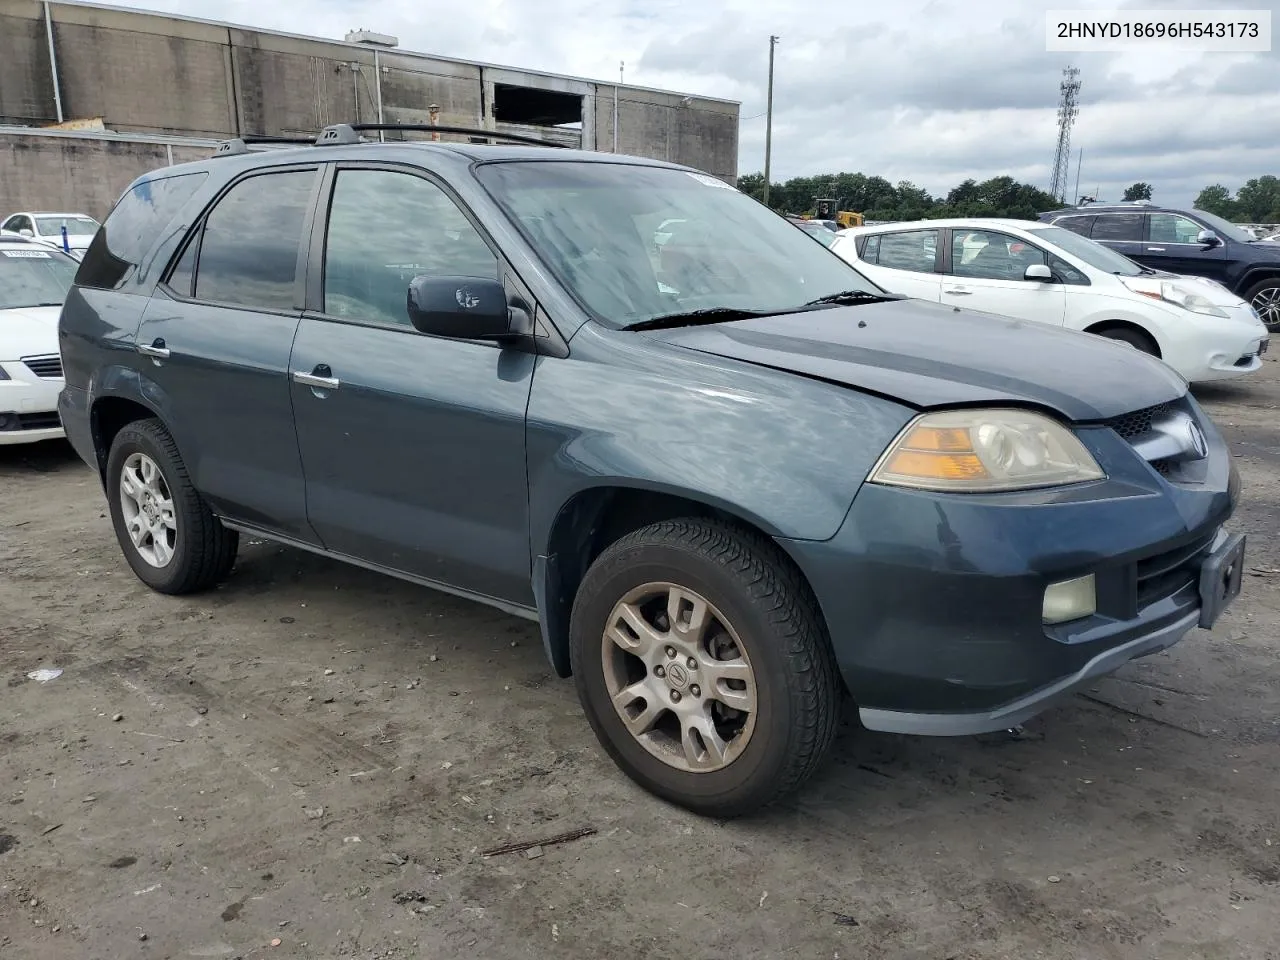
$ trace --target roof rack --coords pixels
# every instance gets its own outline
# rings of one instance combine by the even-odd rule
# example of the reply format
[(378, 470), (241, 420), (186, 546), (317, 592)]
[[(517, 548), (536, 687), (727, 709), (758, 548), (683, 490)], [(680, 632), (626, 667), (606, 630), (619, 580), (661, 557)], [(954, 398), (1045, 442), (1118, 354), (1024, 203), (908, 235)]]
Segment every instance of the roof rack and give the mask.
[(363, 132), (393, 131), (455, 134), (545, 147), (564, 148), (563, 144), (526, 136), (470, 127), (421, 124), (379, 123), (339, 123), (325, 127), (319, 136), (312, 141), (316, 146), (344, 145), (368, 142), (359, 135)]
[(288, 145), (310, 145), (315, 143), (315, 139), (310, 137), (289, 137), (248, 135), (234, 138), (220, 143), (215, 152), (215, 156), (241, 155), (250, 153), (252, 146)]

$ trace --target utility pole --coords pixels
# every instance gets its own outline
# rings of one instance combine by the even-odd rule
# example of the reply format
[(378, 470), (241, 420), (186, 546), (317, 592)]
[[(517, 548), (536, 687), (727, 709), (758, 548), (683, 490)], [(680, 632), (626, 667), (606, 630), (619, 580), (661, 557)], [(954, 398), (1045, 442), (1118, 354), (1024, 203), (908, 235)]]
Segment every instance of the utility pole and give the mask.
[(1074, 194), (1076, 198), (1074, 205), (1079, 203), (1079, 187), (1082, 162), (1083, 149), (1081, 146), (1079, 153), (1077, 165), (1077, 174)]
[[(613, 109), (613, 151), (616, 155), (618, 151), (618, 131), (619, 109), (619, 86), (615, 85)], [(625, 66), (625, 61), (620, 61), (619, 78), (619, 85), (623, 82)]]
[(769, 51), (766, 133), (764, 176), (764, 204), (768, 207), (770, 195), (772, 120), (773, 106), (775, 47), (779, 40), (779, 36), (771, 35), (769, 39), (770, 44)]

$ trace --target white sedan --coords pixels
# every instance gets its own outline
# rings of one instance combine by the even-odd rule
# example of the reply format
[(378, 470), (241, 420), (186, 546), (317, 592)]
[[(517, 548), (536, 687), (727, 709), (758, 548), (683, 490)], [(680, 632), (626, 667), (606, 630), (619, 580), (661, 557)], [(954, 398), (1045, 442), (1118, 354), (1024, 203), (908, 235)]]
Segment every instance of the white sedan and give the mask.
[(73, 259), (44, 245), (24, 238), (0, 235), (0, 445), (18, 444), (63, 437), (64, 433), (57, 410), (58, 396), (64, 384), (58, 337), (58, 317), (78, 265)]
[[(19, 212), (10, 215), (0, 222), (0, 233), (22, 236), (68, 252), (74, 259), (81, 260), (100, 226), (96, 220), (85, 214), (71, 213)], [(64, 229), (66, 233), (65, 241), (63, 235)]]
[(1257, 370), (1268, 345), (1268, 331), (1251, 306), (1215, 281), (1153, 271), (1095, 242), (1064, 229), (1033, 221), (994, 219), (951, 219), (855, 228), (841, 232), (831, 249), (885, 289), (902, 295), (1032, 321), (1048, 323), (1112, 338), (1159, 357), (1190, 381), (1199, 382), (1234, 378)]

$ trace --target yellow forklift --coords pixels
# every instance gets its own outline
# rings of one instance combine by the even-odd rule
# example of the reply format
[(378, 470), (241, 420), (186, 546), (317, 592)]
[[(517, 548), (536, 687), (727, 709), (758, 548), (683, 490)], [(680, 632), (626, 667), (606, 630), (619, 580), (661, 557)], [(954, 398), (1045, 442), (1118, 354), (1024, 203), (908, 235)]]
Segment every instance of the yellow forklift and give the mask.
[(830, 198), (816, 198), (814, 201), (816, 209), (816, 214), (806, 219), (826, 220), (835, 222), (842, 228), (848, 228), (863, 225), (864, 219), (862, 213), (838, 210), (838, 200)]

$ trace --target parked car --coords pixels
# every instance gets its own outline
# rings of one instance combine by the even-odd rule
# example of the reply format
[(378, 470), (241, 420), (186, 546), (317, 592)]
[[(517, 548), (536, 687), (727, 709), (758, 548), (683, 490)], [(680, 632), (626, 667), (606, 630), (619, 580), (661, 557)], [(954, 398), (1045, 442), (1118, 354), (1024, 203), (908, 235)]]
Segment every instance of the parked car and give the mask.
[(1099, 244), (1064, 229), (1033, 221), (974, 218), (931, 221), (843, 231), (832, 249), (884, 288), (909, 296), (1097, 334), (1123, 342), (1161, 358), (1191, 382), (1236, 378), (1258, 369), (1269, 342), (1268, 331), (1248, 304), (1217, 283), (1195, 277), (1185, 278), (1151, 271)]
[[(1240, 588), (1245, 539), (1224, 527), (1238, 499), (1238, 476), (1221, 434), (1170, 367), (1110, 340), (893, 296), (766, 208), (714, 178), (670, 163), (542, 147), (364, 140), (344, 124), (324, 131), (319, 146), (258, 152), (234, 142), (213, 158), (149, 173), (126, 190), (84, 260), (59, 324), (68, 382), (59, 403), (71, 442), (101, 479), (123, 556), (141, 581), (168, 595), (209, 589), (231, 573), (241, 531), (442, 589), (537, 621), (553, 670), (574, 677), (586, 715), (608, 754), (640, 785), (693, 811), (741, 815), (794, 790), (815, 770), (832, 740), (845, 692), (872, 730), (955, 736), (1011, 727), (1132, 659), (1171, 646), (1195, 626), (1211, 627)], [(650, 239), (673, 218), (707, 226), (715, 244), (666, 245), (656, 266)]]
[[(10, 215), (0, 223), (0, 233), (15, 234), (53, 246), (67, 253), (75, 259), (80, 260), (100, 225), (95, 219), (84, 214), (64, 213), (21, 212)], [(63, 232), (64, 228), (67, 234), (64, 239)]]
[(788, 217), (789, 222), (807, 234), (815, 238), (825, 246), (832, 246), (838, 234), (822, 223), (798, 217)]
[(63, 385), (57, 326), (60, 309), (78, 267), (71, 258), (25, 237), (0, 235), (0, 445), (20, 444), (63, 437), (63, 432), (57, 411), (59, 393)]
[(1089, 237), (1148, 267), (1180, 274), (1201, 276), (1216, 280), (1251, 304), (1272, 333), (1280, 329), (1280, 248), (1256, 239), (1252, 233), (1216, 215), (1200, 210), (1186, 210), (1152, 205), (1148, 200), (1126, 203), (1067, 208), (1039, 214), (1039, 219)]

